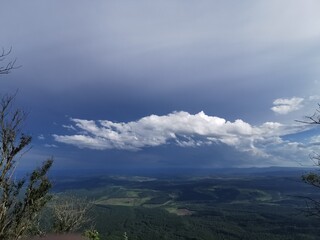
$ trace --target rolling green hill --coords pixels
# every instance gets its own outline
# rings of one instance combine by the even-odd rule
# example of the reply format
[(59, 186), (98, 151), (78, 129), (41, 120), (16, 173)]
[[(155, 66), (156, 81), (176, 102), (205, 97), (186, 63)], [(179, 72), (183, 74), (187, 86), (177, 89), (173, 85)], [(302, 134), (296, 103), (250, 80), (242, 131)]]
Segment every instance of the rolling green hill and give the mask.
[(300, 182), (299, 176), (269, 176), (245, 176), (231, 177), (225, 176), (181, 177), (174, 179), (170, 177), (166, 178), (131, 176), (110, 176), (83, 178), (73, 181), (66, 179), (56, 181), (56, 192), (69, 191), (76, 195), (83, 196), (93, 200), (95, 206), (92, 212), (94, 224), (104, 239), (122, 239), (123, 232), (127, 232), (130, 240), (166, 239), (170, 240), (181, 239), (206, 240), (217, 239), (231, 240), (236, 239), (252, 240), (275, 239), (283, 240), (288, 239), (317, 239), (320, 234), (318, 227), (318, 220), (306, 216), (303, 212), (306, 208), (305, 201), (297, 196), (320, 196), (315, 190)]

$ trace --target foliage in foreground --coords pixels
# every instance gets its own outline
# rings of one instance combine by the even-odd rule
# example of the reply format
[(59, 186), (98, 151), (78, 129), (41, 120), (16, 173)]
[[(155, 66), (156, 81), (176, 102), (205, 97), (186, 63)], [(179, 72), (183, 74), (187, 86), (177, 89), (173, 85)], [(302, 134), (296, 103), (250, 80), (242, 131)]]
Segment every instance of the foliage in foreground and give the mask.
[[(25, 118), (25, 113), (19, 109), (13, 108), (13, 102), (15, 95), (5, 95), (0, 100), (0, 239), (7, 240), (15, 240), (20, 238), (30, 232), (37, 233), (37, 227), (36, 220), (41, 210), (50, 199), (49, 190), (51, 187), (51, 183), (48, 178), (47, 174), (53, 163), (52, 159), (45, 161), (42, 166), (32, 171), (31, 175), (18, 179), (15, 172), (18, 160), (20, 160), (21, 156), (26, 152), (31, 141), (31, 136), (27, 135), (22, 132), (22, 128)], [(8, 74), (10, 70), (15, 69), (15, 59), (0, 67), (0, 74)], [(11, 51), (11, 48), (9, 51), (0, 53), (0, 61), (4, 61)]]
[(34, 170), (30, 175), (28, 179), (25, 177), (18, 180), (15, 179), (15, 171), (17, 163), (17, 159), (23, 154), (26, 148), (31, 143), (31, 137), (22, 133), (21, 126), (24, 119), (24, 113), (20, 110), (13, 110), (12, 103), (14, 96), (6, 96), (1, 99), (0, 108), (0, 239), (13, 240), (18, 239), (32, 229), (39, 213), (44, 206), (50, 199), (49, 190), (51, 187), (51, 183), (48, 178), (47, 174), (53, 162), (51, 159), (44, 162), (42, 166)]

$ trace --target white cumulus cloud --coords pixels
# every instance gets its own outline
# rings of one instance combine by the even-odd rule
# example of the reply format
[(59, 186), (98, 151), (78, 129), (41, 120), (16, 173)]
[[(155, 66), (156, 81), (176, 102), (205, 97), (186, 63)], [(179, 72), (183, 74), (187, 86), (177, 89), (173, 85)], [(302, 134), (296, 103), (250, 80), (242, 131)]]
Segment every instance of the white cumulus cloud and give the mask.
[(274, 100), (273, 104), (274, 106), (270, 109), (273, 111), (279, 114), (287, 114), (294, 111), (298, 110), (302, 107), (302, 103), (304, 100), (304, 98), (294, 97), (289, 99), (285, 98), (281, 98)]
[(71, 125), (75, 132), (73, 135), (60, 135), (54, 134), (53, 137), (57, 142), (74, 145), (80, 148), (87, 148), (101, 150), (109, 149), (138, 150), (147, 147), (152, 147), (167, 144), (175, 144), (181, 147), (196, 147), (204, 145), (219, 144), (225, 144), (243, 152), (247, 152), (254, 156), (269, 157), (267, 146), (273, 145), (278, 143), (287, 144), (282, 141), (281, 136), (302, 131), (306, 129), (300, 125), (293, 125), (289, 126), (274, 122), (267, 122), (259, 126), (253, 126), (239, 119), (234, 121), (228, 121), (222, 118), (214, 116), (208, 116), (203, 111), (196, 114), (180, 111), (161, 116), (155, 115), (146, 116), (136, 121), (118, 123), (106, 120), (102, 120), (96, 121), (71, 118)]

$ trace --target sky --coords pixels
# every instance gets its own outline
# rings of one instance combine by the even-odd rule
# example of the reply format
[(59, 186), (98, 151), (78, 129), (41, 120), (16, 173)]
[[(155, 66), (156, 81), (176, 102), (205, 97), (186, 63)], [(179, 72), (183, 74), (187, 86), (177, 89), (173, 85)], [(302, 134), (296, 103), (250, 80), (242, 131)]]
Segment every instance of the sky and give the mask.
[(296, 121), (312, 115), (317, 110), (320, 99), (320, 4), (319, 0), (220, 1), (216, 0), (204, 1), (167, 0), (159, 1), (141, 0), (137, 1), (123, 0), (94, 1), (82, 0), (56, 1), (41, 0), (19, 1), (3, 1), (0, 11), (0, 45), (4, 50), (12, 48), (12, 52), (1, 64), (16, 58), (16, 66), (21, 66), (7, 75), (0, 75), (0, 95), (18, 93), (14, 104), (29, 113), (23, 131), (33, 136), (32, 149), (21, 159), (21, 166), (26, 168), (53, 156), (55, 169), (166, 168), (221, 168), (230, 167), (309, 166), (314, 164), (309, 157), (320, 150), (320, 126), (304, 124)]

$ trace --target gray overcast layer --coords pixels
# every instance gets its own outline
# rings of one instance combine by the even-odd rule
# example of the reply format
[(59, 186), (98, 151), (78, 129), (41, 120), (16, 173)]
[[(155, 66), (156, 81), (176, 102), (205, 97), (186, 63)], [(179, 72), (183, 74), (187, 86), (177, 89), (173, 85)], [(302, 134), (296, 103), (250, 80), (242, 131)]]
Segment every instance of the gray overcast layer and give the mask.
[[(13, 46), (12, 58), (17, 57), (17, 62), (24, 66), (1, 78), (0, 93), (20, 91), (16, 102), (31, 112), (27, 128), (37, 137), (35, 156), (57, 155), (59, 159), (64, 157), (81, 162), (86, 148), (79, 150), (65, 144), (80, 146), (87, 143), (76, 144), (69, 139), (76, 139), (82, 132), (74, 132), (77, 126), (69, 125), (69, 120), (90, 121), (106, 120), (113, 124), (121, 122), (128, 127), (154, 114), (165, 117), (176, 111), (195, 116), (202, 111), (209, 117), (218, 117), (234, 123), (238, 119), (258, 130), (268, 122), (285, 124), (285, 128), (296, 129), (293, 121), (313, 112), (319, 99), (320, 27), (320, 1), (173, 1), (120, 1), (116, 0), (102, 1), (31, 1), (6, 1), (1, 4), (0, 15), (1, 32), (0, 45), (7, 49)], [(271, 157), (285, 150), (294, 156), (298, 152), (300, 157), (312, 150), (317, 140), (288, 139), (283, 132), (278, 130), (271, 143), (262, 146), (261, 139), (250, 135), (255, 141), (252, 146), (264, 151), (267, 164), (291, 165), (283, 155), (280, 159)], [(235, 156), (239, 156), (239, 164), (260, 165), (260, 156), (244, 155), (245, 149), (232, 148), (236, 152), (229, 155), (231, 145), (222, 141), (217, 151), (217, 145), (202, 147), (208, 156), (198, 155), (199, 147), (194, 149), (195, 160), (189, 159), (191, 165), (199, 164), (198, 156), (202, 156), (207, 165), (215, 151), (221, 159), (229, 159), (234, 166)], [(147, 154), (140, 159), (155, 159), (162, 164), (169, 158), (157, 144), (153, 153), (148, 142), (138, 152), (117, 151), (123, 159), (138, 158), (142, 153)], [(105, 155), (96, 150), (96, 158), (113, 160), (114, 156), (103, 148)], [(197, 143), (197, 136), (183, 136)], [(283, 149), (276, 148), (276, 143), (280, 138)], [(141, 132), (143, 128), (139, 126), (139, 139), (145, 139)], [(163, 144), (168, 144), (172, 138), (168, 136)], [(182, 134), (175, 132), (170, 130), (167, 134)], [(91, 136), (92, 132), (87, 130), (86, 137)], [(301, 133), (303, 128), (290, 133)], [(216, 167), (217, 161), (209, 164)], [(107, 136), (108, 145), (112, 139)], [(175, 139), (175, 144), (182, 139)], [(209, 137), (216, 136), (213, 132)], [(113, 142), (110, 146), (118, 144)]]

